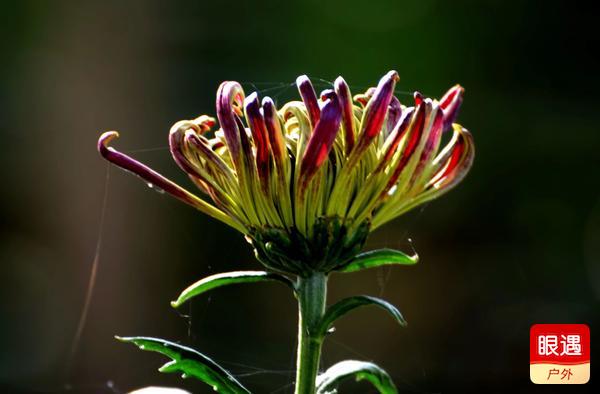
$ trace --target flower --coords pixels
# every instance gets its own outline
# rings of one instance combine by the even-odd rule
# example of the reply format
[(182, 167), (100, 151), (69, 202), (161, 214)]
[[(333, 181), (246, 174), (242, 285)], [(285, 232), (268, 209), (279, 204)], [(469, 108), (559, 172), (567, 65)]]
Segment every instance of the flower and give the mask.
[[(474, 147), (471, 133), (455, 122), (463, 97), (463, 88), (456, 84), (438, 101), (415, 92), (413, 106), (404, 105), (393, 95), (399, 73), (391, 71), (381, 78), (376, 87), (352, 98), (349, 87), (341, 76), (318, 97), (308, 77), (300, 76), (296, 80), (302, 101), (289, 101), (278, 110), (271, 98), (265, 97), (260, 101), (257, 92), (246, 97), (240, 84), (232, 81), (223, 82), (217, 92), (216, 106), (219, 129), (212, 132), (217, 120), (207, 115), (175, 123), (169, 134), (170, 150), (175, 161), (191, 180), (212, 202), (195, 195), (139, 162), (107, 145), (119, 134), (107, 131), (99, 139), (98, 148), (102, 156), (111, 162), (136, 174), (180, 200), (244, 233), (254, 247), (258, 259), (271, 270), (302, 275), (315, 271), (327, 272), (340, 268), (361, 249), (369, 232), (411, 209), (448, 191), (464, 178), (473, 161)], [(441, 140), (444, 132), (453, 132), (449, 142), (441, 149)]]

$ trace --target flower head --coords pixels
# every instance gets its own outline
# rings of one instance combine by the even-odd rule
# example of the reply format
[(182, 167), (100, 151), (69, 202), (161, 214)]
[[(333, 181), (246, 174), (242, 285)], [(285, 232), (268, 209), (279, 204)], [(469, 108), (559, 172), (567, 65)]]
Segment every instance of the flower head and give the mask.
[[(220, 128), (213, 132), (217, 120), (206, 115), (175, 123), (169, 134), (170, 149), (176, 163), (207, 198), (198, 197), (144, 165), (107, 145), (118, 133), (109, 131), (100, 137), (98, 148), (103, 157), (115, 164), (136, 174), (182, 201), (244, 233), (252, 244), (260, 261), (272, 270), (303, 275), (315, 270), (326, 272), (340, 268), (361, 249), (369, 232), (411, 209), (448, 191), (466, 175), (473, 161), (474, 147), (471, 134), (455, 121), (463, 96), (463, 88), (456, 84), (439, 101), (425, 97), (416, 91), (412, 105), (402, 104), (393, 94), (399, 74), (390, 70), (376, 87), (352, 98), (349, 87), (340, 76), (333, 86), (317, 95), (308, 77), (302, 76), (296, 80), (302, 101), (290, 101), (277, 109), (272, 99), (265, 97), (260, 101), (257, 92), (246, 97), (240, 83), (229, 81), (223, 82), (217, 91), (217, 116)], [(442, 149), (441, 140), (444, 132), (453, 132), (450, 140)]]

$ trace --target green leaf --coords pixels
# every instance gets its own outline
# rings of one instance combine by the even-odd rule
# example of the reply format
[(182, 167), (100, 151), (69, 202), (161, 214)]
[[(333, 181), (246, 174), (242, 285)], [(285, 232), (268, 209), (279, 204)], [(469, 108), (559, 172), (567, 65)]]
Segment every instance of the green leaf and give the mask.
[(338, 363), (331, 367), (324, 373), (317, 378), (317, 394), (333, 394), (337, 393), (336, 387), (343, 381), (351, 377), (355, 377), (356, 381), (365, 380), (369, 381), (381, 394), (395, 394), (398, 392), (393, 382), (388, 374), (383, 369), (372, 363), (353, 360), (347, 360)]
[(324, 336), (336, 320), (347, 313), (359, 307), (371, 305), (377, 306), (389, 312), (398, 323), (403, 326), (407, 324), (399, 310), (394, 306), (388, 302), (379, 298), (368, 296), (353, 296), (340, 301), (328, 308), (322, 319), (319, 334)]
[(219, 365), (209, 358), (193, 349), (176, 344), (162, 339), (147, 337), (115, 337), (120, 341), (137, 345), (142, 350), (157, 352), (163, 354), (173, 360), (163, 365), (159, 370), (160, 372), (171, 373), (181, 372), (183, 378), (194, 377), (213, 387), (214, 390), (222, 394), (247, 394), (251, 393), (228, 372)]
[(233, 284), (258, 282), (263, 281), (277, 281), (285, 284), (289, 286), (293, 289), (294, 285), (289, 279), (282, 275), (261, 271), (236, 271), (234, 272), (220, 273), (204, 278), (185, 289), (180, 295), (177, 300), (171, 302), (171, 306), (177, 308), (190, 299), (208, 291), (219, 287)]
[(400, 251), (389, 249), (380, 249), (376, 250), (365, 252), (358, 255), (354, 258), (345, 266), (338, 270), (338, 272), (353, 272), (365, 269), (394, 264), (405, 265), (413, 265), (417, 263), (419, 258), (417, 254), (410, 256)]

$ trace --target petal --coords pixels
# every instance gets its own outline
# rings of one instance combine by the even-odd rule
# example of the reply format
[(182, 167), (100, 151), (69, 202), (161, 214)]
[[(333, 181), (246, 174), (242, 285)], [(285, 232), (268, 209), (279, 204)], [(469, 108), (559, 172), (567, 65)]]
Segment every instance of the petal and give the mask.
[(455, 124), (453, 138), (445, 149), (436, 159), (441, 168), (432, 178), (427, 185), (431, 188), (439, 189), (444, 189), (448, 190), (460, 182), (467, 174), (473, 162), (475, 150), (472, 135), (460, 125)]
[(198, 131), (202, 134), (204, 134), (210, 131), (212, 127), (216, 124), (216, 122), (214, 118), (206, 115), (202, 115), (191, 121), (194, 124), (198, 127)]
[(425, 121), (426, 109), (425, 105), (422, 103), (417, 106), (412, 116), (411, 122), (408, 131), (407, 140), (403, 147), (399, 161), (395, 168), (386, 188), (385, 192), (391, 188), (396, 182), (412, 156), (414, 154), (423, 134)]
[(381, 130), (388, 110), (389, 105), (393, 96), (395, 85), (399, 78), (397, 71), (390, 71), (381, 79), (372, 97), (369, 101), (364, 111), (363, 117), (361, 121), (361, 130), (360, 130), (357, 144), (355, 148), (356, 155), (359, 156), (378, 134)]
[(426, 122), (424, 126), (424, 134), (423, 138), (425, 138), (424, 145), (421, 151), (419, 161), (413, 172), (411, 182), (412, 186), (417, 186), (422, 187), (424, 182), (423, 178), (427, 178), (431, 170), (431, 163), (433, 156), (437, 153), (441, 139), (443, 127), (443, 112), (437, 103), (438, 102), (433, 102), (429, 99), (426, 98), (427, 108), (430, 109), (426, 115)]
[(296, 83), (301, 97), (306, 107), (313, 128), (315, 127), (320, 118), (320, 109), (315, 91), (312, 84), (310, 80), (306, 75), (302, 75), (297, 78)]
[(237, 125), (239, 131), (241, 152), (240, 167), (238, 171), (238, 176), (243, 184), (247, 184), (247, 182), (251, 182), (254, 175), (255, 164), (254, 155), (252, 149), (249, 133), (239, 116), (235, 115), (234, 119)]
[(415, 106), (417, 106), (421, 104), (423, 102), (424, 98), (424, 97), (420, 92), (416, 91), (413, 94), (414, 99), (415, 103)]
[(269, 143), (265, 122), (261, 110), (257, 93), (253, 92), (245, 101), (245, 110), (246, 118), (252, 132), (253, 139), (256, 150), (256, 164), (260, 181), (264, 189), (267, 186), (268, 182), (270, 166)]
[(335, 91), (338, 97), (342, 110), (342, 122), (344, 129), (344, 135), (346, 154), (350, 154), (355, 142), (355, 129), (352, 98), (349, 87), (343, 78), (340, 76), (335, 80), (334, 85)]
[(306, 111), (303, 103), (297, 101), (293, 101), (285, 104), (279, 111), (283, 119), (286, 133), (286, 138), (290, 143), (290, 147), (294, 154), (294, 158), (296, 166), (299, 167), (300, 163), (305, 151), (307, 143), (312, 133), (312, 129), (309, 117)]
[(322, 110), (321, 117), (314, 130), (309, 140), (301, 162), (300, 173), (300, 178), (302, 181), (302, 189), (304, 189), (308, 183), (327, 158), (340, 126), (341, 120), (341, 109), (337, 95), (333, 92), (328, 92)]
[(369, 101), (373, 96), (375, 92), (376, 88), (374, 87), (369, 87), (365, 92), (365, 93), (355, 95), (353, 99), (360, 104), (363, 108), (367, 105)]
[(190, 161), (185, 153), (184, 147), (185, 143), (185, 132), (195, 126), (191, 121), (179, 121), (171, 129), (169, 133), (169, 146), (173, 159), (180, 168), (189, 175), (205, 180), (197, 170), (194, 164)]
[(402, 107), (400, 101), (393, 95), (389, 106), (388, 111), (386, 123), (386, 130), (388, 136), (392, 131), (400, 119), (402, 115)]
[(232, 171), (222, 159), (214, 151), (214, 146), (211, 148), (210, 141), (201, 136), (197, 135), (192, 129), (185, 132), (184, 143), (189, 149), (193, 149), (197, 155), (206, 161), (206, 165), (215, 173), (219, 173), (225, 177), (230, 183), (234, 184), (234, 177)]
[(286, 148), (283, 134), (280, 120), (277, 113), (275, 105), (272, 99), (268, 97), (264, 97), (262, 102), (264, 119), (268, 133), (270, 146), (275, 160), (278, 164), (282, 162), (286, 153)]
[(415, 111), (414, 107), (410, 107), (403, 113), (401, 118), (396, 124), (396, 125), (386, 140), (384, 147), (385, 153), (376, 171), (380, 171), (384, 169), (389, 163), (395, 153), (398, 146), (400, 142), (404, 137), (408, 131), (412, 120), (414, 111)]
[(434, 168), (440, 168), (427, 184), (424, 190), (396, 206), (393, 211), (379, 212), (372, 223), (375, 229), (384, 223), (424, 203), (440, 196), (448, 191), (458, 184), (466, 175), (472, 165), (474, 157), (474, 145), (472, 137), (468, 131), (457, 124), (453, 124), (454, 134), (452, 140), (436, 158), (433, 163)]
[(216, 103), (217, 115), (221, 128), (223, 131), (232, 160), (236, 169), (239, 169), (241, 150), (240, 134), (243, 130), (239, 129), (236, 121), (237, 115), (240, 111), (239, 109), (242, 105), (244, 98), (244, 93), (242, 88), (237, 82), (227, 81), (221, 84), (218, 90)]
[(137, 175), (151, 185), (163, 190), (179, 200), (194, 207), (199, 210), (227, 224), (241, 232), (246, 233), (245, 227), (232, 219), (222, 211), (181, 187), (145, 165), (107, 145), (119, 134), (115, 131), (110, 131), (102, 134), (99, 139), (97, 147), (100, 154), (108, 161), (120, 167)]
[(456, 119), (458, 115), (459, 110), (463, 100), (464, 90), (461, 86), (457, 84), (450, 89), (448, 91), (442, 98), (440, 102), (441, 107), (444, 112), (444, 131), (452, 130), (452, 124)]

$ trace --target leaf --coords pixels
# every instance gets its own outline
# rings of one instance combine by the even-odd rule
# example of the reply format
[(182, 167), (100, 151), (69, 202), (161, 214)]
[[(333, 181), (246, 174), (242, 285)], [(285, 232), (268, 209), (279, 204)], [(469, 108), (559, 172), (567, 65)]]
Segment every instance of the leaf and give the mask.
[(181, 389), (165, 387), (150, 386), (142, 388), (126, 393), (129, 394), (192, 394), (189, 392)]
[(180, 295), (177, 300), (171, 302), (171, 306), (177, 308), (190, 299), (208, 291), (219, 287), (233, 284), (258, 282), (263, 281), (277, 281), (285, 284), (289, 286), (293, 289), (294, 285), (289, 279), (282, 275), (271, 273), (264, 271), (233, 271), (235, 272), (220, 273), (204, 278), (185, 289)]
[(343, 381), (353, 376), (355, 377), (356, 381), (367, 380), (382, 394), (397, 394), (397, 390), (389, 375), (382, 369), (376, 365), (370, 362), (365, 362), (353, 360), (347, 360), (338, 363), (331, 367), (324, 373), (317, 377), (317, 394), (333, 394), (337, 393), (336, 387)]
[(407, 324), (399, 310), (393, 305), (386, 301), (379, 298), (368, 296), (354, 296), (352, 297), (346, 298), (329, 307), (322, 319), (319, 334), (324, 336), (336, 320), (352, 310), (362, 306), (375, 305), (389, 312), (398, 323), (403, 326)]
[(417, 254), (410, 256), (400, 251), (385, 248), (366, 252), (359, 254), (346, 265), (337, 271), (340, 272), (356, 272), (365, 269), (394, 264), (405, 265), (413, 265), (417, 263), (419, 259)]
[(181, 372), (183, 378), (194, 377), (207, 384), (213, 387), (216, 392), (223, 394), (247, 394), (251, 393), (228, 372), (208, 357), (193, 349), (161, 339), (148, 337), (115, 337), (120, 341), (137, 345), (142, 350), (158, 352), (172, 359), (172, 361), (165, 363), (159, 370), (160, 372), (169, 373)]

